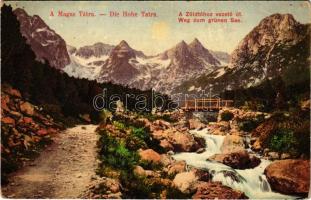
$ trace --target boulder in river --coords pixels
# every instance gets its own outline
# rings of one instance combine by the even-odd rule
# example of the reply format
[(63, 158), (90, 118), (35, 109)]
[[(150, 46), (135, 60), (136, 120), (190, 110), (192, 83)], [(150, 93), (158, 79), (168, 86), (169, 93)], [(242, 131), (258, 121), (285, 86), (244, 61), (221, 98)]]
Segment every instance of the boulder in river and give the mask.
[(175, 177), (173, 181), (174, 184), (181, 192), (186, 193), (191, 193), (195, 191), (196, 189), (196, 184), (198, 180), (198, 178), (195, 173), (196, 172), (191, 171), (189, 172), (184, 172), (178, 173)]
[(280, 158), (280, 154), (277, 152), (269, 152), (267, 153), (269, 160), (276, 160)]
[(236, 152), (237, 151), (244, 150), (245, 146), (244, 141), (242, 137), (238, 135), (227, 135), (224, 139), (223, 143), (221, 147), (221, 151), (224, 153)]
[(206, 125), (202, 123), (199, 119), (189, 119), (188, 121), (189, 125), (189, 129), (198, 129), (198, 130), (202, 129), (206, 127)]
[(213, 160), (222, 163), (235, 169), (246, 169), (253, 168), (259, 165), (261, 161), (260, 160), (260, 159), (255, 156), (251, 155), (250, 156), (246, 150), (241, 150), (239, 151), (233, 152), (225, 154), (216, 154), (210, 157), (209, 160)]
[(161, 164), (165, 167), (166, 167), (175, 162), (175, 161), (170, 155), (166, 154), (161, 154)]
[(159, 154), (153, 150), (151, 149), (146, 149), (148, 150), (143, 150), (139, 151), (139, 156), (140, 154), (141, 160), (142, 160), (155, 163), (160, 163), (161, 159), (161, 158), (160, 154)]
[(192, 168), (191, 171), (193, 171), (198, 178), (199, 181), (204, 181), (206, 182), (211, 181), (212, 177), (212, 173), (211, 175), (207, 169)]
[(205, 147), (205, 141), (204, 139), (191, 134), (186, 131), (184, 132), (179, 131), (173, 128), (168, 128), (170, 129), (162, 130), (158, 130), (151, 133), (153, 138), (156, 140), (160, 141), (160, 145), (164, 148), (168, 150), (172, 150), (175, 152), (194, 152), (203, 147)]
[(153, 125), (161, 128), (162, 129), (166, 129), (171, 127), (171, 124), (169, 122), (162, 120), (155, 120), (153, 123)]
[(208, 130), (209, 128), (209, 133), (213, 135), (225, 135), (229, 132), (230, 128), (230, 126), (229, 122), (225, 121), (218, 121), (220, 122), (213, 123), (209, 123)]
[(162, 139), (164, 140), (161, 140), (159, 145), (164, 149), (167, 151), (174, 150), (174, 149), (173, 145), (166, 139)]
[(186, 170), (186, 162), (184, 161), (177, 161), (173, 163), (167, 167), (167, 171), (168, 175), (173, 175), (178, 173), (185, 172)]
[(192, 197), (194, 199), (246, 199), (248, 198), (243, 192), (235, 190), (229, 187), (223, 185), (219, 182), (200, 182), (197, 187), (197, 191), (196, 192)]
[(271, 187), (274, 190), (284, 194), (290, 194), (307, 195), (309, 191), (310, 187), (310, 160), (302, 160), (288, 159), (284, 160), (276, 161), (267, 166), (264, 172)]

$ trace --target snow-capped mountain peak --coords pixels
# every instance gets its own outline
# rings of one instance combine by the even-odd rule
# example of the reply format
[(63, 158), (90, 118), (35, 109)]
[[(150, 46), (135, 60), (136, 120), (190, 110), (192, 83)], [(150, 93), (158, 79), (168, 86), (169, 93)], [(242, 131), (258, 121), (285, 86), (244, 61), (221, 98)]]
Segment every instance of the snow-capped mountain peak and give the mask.
[(82, 47), (76, 50), (72, 47), (68, 48), (70, 52), (72, 63), (64, 71), (77, 77), (82, 77), (91, 79), (95, 79), (100, 82), (112, 82), (142, 89), (149, 89), (153, 88), (157, 90), (161, 90), (168, 93), (177, 85), (190, 78), (196, 77), (203, 73), (207, 73), (217, 68), (220, 63), (202, 44), (198, 39), (194, 39), (189, 45), (183, 40), (178, 43), (173, 47), (156, 56), (147, 56), (141, 51), (136, 50), (129, 45), (124, 39), (116, 46), (100, 43), (89, 46)]

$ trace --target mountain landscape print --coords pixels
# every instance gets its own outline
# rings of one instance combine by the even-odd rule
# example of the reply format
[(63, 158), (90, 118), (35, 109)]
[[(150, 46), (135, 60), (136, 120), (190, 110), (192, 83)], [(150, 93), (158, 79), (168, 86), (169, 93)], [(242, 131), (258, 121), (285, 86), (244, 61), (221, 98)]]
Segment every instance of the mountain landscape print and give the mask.
[(311, 21), (310, 2), (305, 1), (127, 1), (1, 1), (1, 192), (3, 198), (16, 199), (226, 199), (299, 199), (310, 198), (310, 45)]

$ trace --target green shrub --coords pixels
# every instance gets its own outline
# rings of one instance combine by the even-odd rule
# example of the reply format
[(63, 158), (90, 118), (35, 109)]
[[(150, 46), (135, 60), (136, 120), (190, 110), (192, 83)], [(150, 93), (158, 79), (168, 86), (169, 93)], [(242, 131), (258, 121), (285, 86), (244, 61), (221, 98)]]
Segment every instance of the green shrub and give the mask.
[(145, 149), (149, 147), (148, 146), (146, 143), (146, 140), (148, 143), (150, 137), (148, 132), (142, 127), (138, 128), (133, 126), (130, 126), (129, 128), (131, 131), (129, 135), (125, 138), (127, 148), (128, 148), (131, 150), (135, 150), (135, 151), (141, 148)]
[(136, 127), (132, 127), (134, 126), (130, 127), (132, 129), (131, 133), (135, 136), (143, 140), (144, 140), (149, 137), (149, 135), (145, 130), (143, 127), (138, 128)]
[(229, 120), (233, 119), (234, 116), (233, 113), (232, 113), (229, 111), (226, 111), (222, 112), (221, 116), (221, 120), (225, 121), (229, 121)]
[(105, 130), (100, 132), (101, 135), (99, 144), (100, 148), (100, 157), (103, 163), (105, 163), (117, 169), (132, 169), (134, 165), (138, 162), (139, 158), (138, 152), (134, 151), (130, 151), (126, 146), (125, 142), (121, 141), (119, 141), (113, 137), (109, 135), (109, 133)]
[(287, 152), (293, 154), (297, 153), (297, 149), (298, 142), (295, 136), (293, 131), (288, 129), (278, 129), (272, 136), (270, 139), (269, 146), (270, 149), (274, 151), (281, 152)]
[[(99, 157), (102, 161), (97, 172), (100, 175), (119, 179), (122, 186), (122, 198), (148, 198), (152, 199), (156, 198), (160, 198), (166, 193), (166, 198), (190, 198), (192, 195), (185, 195), (176, 188), (166, 185), (161, 180), (167, 176), (161, 174), (161, 178), (149, 178), (137, 176), (133, 172), (134, 166), (139, 165), (145, 169), (155, 171), (160, 170), (164, 167), (162, 165), (140, 160), (137, 151), (140, 148), (151, 148), (159, 152), (165, 151), (159, 146), (158, 141), (154, 140), (150, 136), (150, 131), (142, 125), (138, 123), (129, 123), (136, 120), (123, 118), (112, 122), (117, 128), (126, 131), (126, 134), (117, 137), (106, 130), (102, 130), (99, 132), (100, 138), (98, 145), (100, 149), (99, 153)], [(105, 193), (105, 188), (102, 189)]]
[(126, 129), (126, 125), (123, 123), (119, 121), (113, 121), (113, 125), (118, 129), (121, 130), (125, 130)]
[[(134, 143), (135, 140), (138, 146), (135, 148), (134, 149), (138, 150), (140, 148), (150, 148), (160, 153), (164, 153), (166, 152), (163, 147), (162, 148), (159, 144), (159, 141), (155, 140), (154, 141), (150, 135), (150, 130), (144, 127), (138, 127), (130, 126), (131, 130), (132, 128), (130, 138), (126, 139), (129, 140), (133, 139), (131, 140), (133, 141), (128, 141), (128, 143)], [(133, 146), (131, 147), (132, 149), (133, 147)]]
[[(144, 127), (145, 123), (143, 121), (137, 120), (137, 117), (135, 117), (133, 118), (126, 115), (114, 115), (113, 118), (114, 121), (117, 121), (124, 124), (128, 126), (139, 127)], [(132, 115), (134, 115), (133, 113)]]
[(139, 149), (140, 148), (150, 148), (160, 153), (164, 153), (166, 152), (163, 147), (159, 146), (159, 141), (155, 140), (154, 141), (150, 135), (150, 131), (149, 128), (144, 127), (144, 123), (140, 121), (133, 119), (127, 118), (123, 116), (118, 116), (117, 121), (115, 120), (113, 121), (113, 125), (118, 129), (125, 132), (125, 131), (129, 131), (131, 133), (126, 135), (125, 134), (125, 139), (126, 147), (133, 151), (135, 151)]

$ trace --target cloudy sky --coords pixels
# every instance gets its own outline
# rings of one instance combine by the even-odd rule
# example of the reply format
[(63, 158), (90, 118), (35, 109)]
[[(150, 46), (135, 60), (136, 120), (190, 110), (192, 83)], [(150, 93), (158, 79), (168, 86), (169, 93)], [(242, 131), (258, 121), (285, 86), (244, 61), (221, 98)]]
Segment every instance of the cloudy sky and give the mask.
[[(29, 15), (38, 15), (53, 29), (64, 38), (67, 43), (76, 47), (93, 44), (97, 42), (101, 42), (111, 44), (117, 44), (122, 40), (126, 40), (132, 48), (143, 51), (147, 54), (156, 54), (174, 46), (174, 45), (182, 40), (190, 43), (194, 38), (198, 38), (208, 49), (225, 51), (231, 53), (245, 35), (265, 17), (275, 13), (290, 13), (301, 23), (311, 23), (310, 3), (306, 2), (275, 2), (256, 2), (252, 1), (232, 2), (169, 2), (104, 2), (95, 1), (93, 2), (65, 1), (52, 1), (48, 2), (26, 1), (13, 2), (9, 2), (14, 8), (18, 7), (23, 8), (27, 11)], [(180, 12), (186, 13), (187, 11), (200, 12), (242, 12), (241, 23), (192, 23), (188, 24), (178, 23), (178, 16)], [(106, 16), (100, 16), (99, 13), (109, 14), (110, 11), (116, 11), (121, 13), (124, 11), (130, 11), (137, 12), (139, 16), (141, 11), (157, 12), (157, 17), (153, 18), (124, 18), (126, 17), (113, 18)], [(93, 12), (98, 16), (94, 17), (60, 17), (56, 16), (58, 11), (69, 12), (75, 12), (84, 11)], [(55, 17), (49, 16), (53, 10)]]

